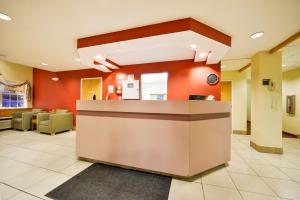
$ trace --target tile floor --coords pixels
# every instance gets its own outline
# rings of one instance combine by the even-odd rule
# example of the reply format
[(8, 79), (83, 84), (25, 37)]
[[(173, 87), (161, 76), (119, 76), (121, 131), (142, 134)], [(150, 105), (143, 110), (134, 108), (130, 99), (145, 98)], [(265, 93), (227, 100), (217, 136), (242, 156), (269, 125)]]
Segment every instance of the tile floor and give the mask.
[[(274, 200), (287, 199), (300, 200), (300, 140), (293, 138), (284, 138), (284, 154), (280, 155), (259, 153), (249, 147), (249, 136), (239, 135), (232, 135), (232, 160), (225, 166), (221, 166), (207, 172), (203, 173), (189, 181), (174, 179), (172, 181), (169, 197), (169, 200), (261, 200)], [(23, 132), (7, 130), (0, 132), (0, 199), (18, 200), (37, 199), (48, 199), (44, 195), (73, 176), (91, 165), (89, 162), (79, 161), (75, 155), (75, 132), (68, 132), (52, 136), (41, 134), (34, 132)]]

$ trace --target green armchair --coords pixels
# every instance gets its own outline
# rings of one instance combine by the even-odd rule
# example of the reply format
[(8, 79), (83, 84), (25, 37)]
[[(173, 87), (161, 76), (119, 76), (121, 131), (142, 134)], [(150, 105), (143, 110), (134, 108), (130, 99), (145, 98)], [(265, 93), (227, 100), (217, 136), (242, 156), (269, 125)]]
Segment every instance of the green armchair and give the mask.
[(13, 129), (26, 131), (32, 128), (32, 114), (37, 113), (42, 111), (42, 109), (32, 109), (32, 112), (17, 112), (12, 114), (12, 125)]
[(68, 110), (63, 110), (59, 109), (54, 113), (38, 113), (37, 116), (37, 131), (43, 133), (48, 133), (52, 135), (56, 134), (56, 133), (73, 129), (73, 113), (66, 111)]
[(12, 125), (13, 129), (26, 131), (30, 129), (31, 129), (31, 125), (32, 115), (34, 113), (30, 112), (17, 112), (12, 114)]

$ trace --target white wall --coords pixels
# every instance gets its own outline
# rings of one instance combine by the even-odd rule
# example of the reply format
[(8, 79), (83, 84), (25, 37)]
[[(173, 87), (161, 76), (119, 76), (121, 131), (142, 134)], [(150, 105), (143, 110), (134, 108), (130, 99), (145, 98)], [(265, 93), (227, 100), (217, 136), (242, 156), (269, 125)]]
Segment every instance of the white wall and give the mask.
[(167, 96), (167, 82), (165, 81), (160, 81), (156, 82), (144, 82), (141, 84), (142, 94), (142, 100), (151, 100), (151, 94), (166, 94), (166, 98)]
[(221, 75), (221, 80), (224, 81), (231, 81), (232, 83), (232, 124), (233, 130), (240, 131), (247, 131), (247, 82), (246, 77), (249, 72), (247, 71), (241, 73), (237, 71), (223, 71)]
[[(283, 82), (282, 87), (283, 97), (282, 101), (283, 119), (283, 131), (294, 134), (295, 135), (300, 135), (300, 68), (293, 70), (283, 73)], [(294, 116), (291, 116), (286, 113), (286, 96), (289, 95), (296, 95), (296, 112)]]

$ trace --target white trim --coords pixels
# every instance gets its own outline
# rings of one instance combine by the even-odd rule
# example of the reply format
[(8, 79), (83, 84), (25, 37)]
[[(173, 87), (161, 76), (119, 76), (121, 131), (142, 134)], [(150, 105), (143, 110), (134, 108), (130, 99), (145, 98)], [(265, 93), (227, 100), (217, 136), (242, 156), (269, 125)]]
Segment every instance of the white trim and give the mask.
[(100, 100), (104, 99), (102, 97), (103, 97), (102, 90), (103, 85), (102, 81), (102, 77), (93, 77), (91, 78), (81, 78), (80, 85), (80, 100), (82, 100), (82, 81), (84, 80), (95, 79), (99, 79), (100, 81), (101, 86), (100, 87), (100, 96), (101, 94), (100, 99)]

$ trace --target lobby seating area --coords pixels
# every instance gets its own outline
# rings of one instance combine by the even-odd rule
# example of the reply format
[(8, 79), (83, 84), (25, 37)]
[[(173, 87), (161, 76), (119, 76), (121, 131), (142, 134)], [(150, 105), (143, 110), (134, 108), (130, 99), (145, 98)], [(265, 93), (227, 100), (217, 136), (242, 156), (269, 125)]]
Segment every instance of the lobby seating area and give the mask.
[(18, 112), (12, 113), (12, 128), (16, 130), (26, 131), (35, 129), (34, 128), (32, 123), (36, 123), (36, 130), (40, 133), (46, 133), (52, 135), (65, 131), (68, 131), (73, 129), (73, 113), (65, 109), (54, 109), (49, 112), (43, 111), (43, 109), (32, 109), (32, 111), (30, 112)]

